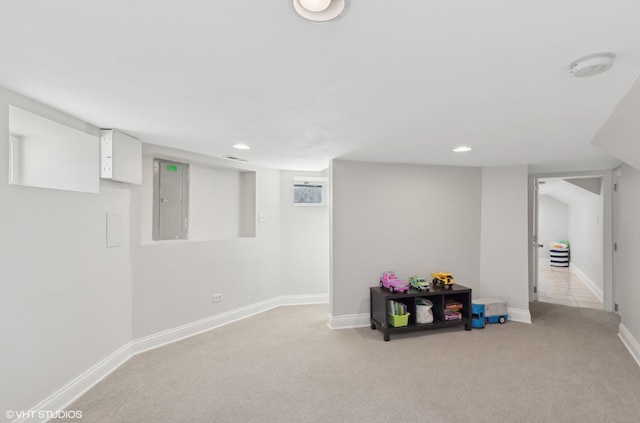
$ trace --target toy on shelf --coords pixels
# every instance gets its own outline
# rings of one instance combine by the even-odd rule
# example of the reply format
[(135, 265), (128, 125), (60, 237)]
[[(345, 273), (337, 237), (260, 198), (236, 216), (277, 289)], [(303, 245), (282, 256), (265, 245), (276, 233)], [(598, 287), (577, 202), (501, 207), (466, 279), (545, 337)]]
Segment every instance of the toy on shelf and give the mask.
[(432, 309), (433, 305), (431, 301), (426, 298), (416, 298), (416, 323), (421, 324), (427, 324), (432, 323), (434, 318)]
[(442, 286), (440, 287), (451, 289), (454, 282), (453, 277), (451, 273), (441, 272), (434, 272), (430, 274), (433, 278), (433, 282), (434, 286)]
[(388, 271), (383, 273), (382, 277), (380, 279), (380, 287), (388, 289), (391, 292), (397, 291), (398, 292), (407, 292), (409, 289), (409, 284), (404, 280), (396, 277), (395, 273), (392, 271)]
[(462, 310), (464, 306), (462, 302), (450, 299), (444, 299), (444, 308), (443, 313), (444, 321), (461, 320), (463, 317), (461, 310)]
[(409, 282), (410, 286), (418, 290), (423, 291), (428, 291), (430, 286), (428, 281), (425, 278), (417, 276), (410, 276), (409, 278)]

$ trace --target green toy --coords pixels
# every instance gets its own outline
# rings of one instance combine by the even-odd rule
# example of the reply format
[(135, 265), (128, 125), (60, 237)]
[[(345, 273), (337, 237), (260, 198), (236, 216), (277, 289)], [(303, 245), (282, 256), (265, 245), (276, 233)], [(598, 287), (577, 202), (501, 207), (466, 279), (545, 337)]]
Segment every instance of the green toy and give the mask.
[(423, 291), (429, 290), (430, 285), (429, 283), (425, 278), (417, 276), (410, 276), (409, 278), (409, 282), (410, 286), (418, 290)]

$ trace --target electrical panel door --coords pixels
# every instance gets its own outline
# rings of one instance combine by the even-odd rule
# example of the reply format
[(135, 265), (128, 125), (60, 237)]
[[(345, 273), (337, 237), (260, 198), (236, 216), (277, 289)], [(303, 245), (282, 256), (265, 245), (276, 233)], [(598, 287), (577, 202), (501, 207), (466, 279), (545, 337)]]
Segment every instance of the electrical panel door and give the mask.
[(183, 163), (156, 159), (154, 163), (154, 223), (153, 240), (161, 240), (187, 239), (188, 217), (188, 165)]

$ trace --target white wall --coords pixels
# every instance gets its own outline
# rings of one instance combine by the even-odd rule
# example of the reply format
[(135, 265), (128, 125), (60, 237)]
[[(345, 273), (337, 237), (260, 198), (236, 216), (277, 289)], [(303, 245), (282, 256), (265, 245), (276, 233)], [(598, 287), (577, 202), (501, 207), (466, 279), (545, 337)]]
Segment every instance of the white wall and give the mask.
[(640, 110), (640, 78), (638, 78), (625, 96), (617, 106), (605, 123), (600, 129), (592, 141), (596, 145), (618, 159), (640, 170), (640, 144), (638, 141), (638, 134), (640, 134), (640, 119), (638, 119), (638, 110)]
[(293, 206), (293, 189), (294, 177), (327, 177), (328, 172), (304, 172), (282, 171), (280, 175), (281, 181), (280, 191), (281, 195), (281, 270), (280, 295), (321, 294), (329, 294), (329, 240), (329, 229), (330, 205), (320, 206)]
[[(0, 267), (2, 271), (0, 287), (0, 376), (0, 410), (28, 410), (131, 340), (131, 299), (132, 287), (128, 230), (130, 192), (128, 186), (108, 181), (101, 181), (99, 194), (83, 193), (8, 185), (6, 180), (0, 183), (0, 234)], [(0, 177), (6, 178), (8, 174), (8, 105), (12, 104), (83, 131), (98, 135), (99, 129), (0, 87)], [(106, 248), (106, 213), (117, 213), (123, 217), (123, 247)]]
[(331, 168), (333, 188), (332, 221), (332, 259), (331, 316), (368, 315), (369, 311), (369, 287), (376, 286), (383, 271), (392, 269), (403, 278), (414, 274), (427, 275), (435, 271), (453, 272), (457, 282), (475, 290), (479, 289), (480, 253), (481, 169), (475, 168), (370, 163), (334, 160)]
[(603, 239), (604, 235), (603, 214), (603, 196), (594, 194), (590, 199), (574, 203), (569, 206), (569, 230), (570, 250), (570, 264), (601, 300), (603, 296)]
[(40, 135), (42, 136), (25, 136), (20, 139), (20, 158), (18, 179), (20, 184), (28, 186), (97, 193), (99, 189), (99, 139), (95, 137), (78, 137), (60, 138)]
[(518, 319), (528, 321), (528, 309), (528, 233), (527, 229), (528, 213), (527, 183), (528, 179), (526, 166), (515, 166), (511, 167), (482, 168), (482, 206), (480, 260), (480, 274), (479, 293), (473, 297), (495, 297), (507, 300), (509, 307), (521, 311)]
[[(3, 234), (0, 246), (0, 267), (2, 271), (0, 298), (1, 343), (0, 348), (0, 409), (31, 410), (39, 403), (62, 405), (88, 385), (73, 380), (88, 372), (103, 360), (109, 358), (105, 371), (127, 358), (132, 340), (279, 297), (281, 285), (280, 171), (251, 168), (256, 174), (255, 182), (239, 180), (240, 185), (255, 185), (255, 195), (237, 199), (242, 204), (256, 203), (256, 210), (266, 215), (266, 222), (255, 224), (255, 212), (247, 226), (253, 226), (256, 237), (211, 241), (150, 242), (152, 172), (145, 172), (144, 185), (135, 187), (111, 181), (101, 181), (99, 195), (0, 184), (0, 230)], [(0, 134), (0, 174), (8, 175), (8, 107), (10, 103), (96, 135), (99, 129), (13, 93), (0, 88)], [(106, 213), (119, 214), (122, 224), (122, 247), (106, 248)], [(223, 159), (205, 158), (191, 153), (179, 152), (202, 167), (212, 160), (217, 165), (238, 167)], [(213, 304), (212, 295), (223, 292), (224, 301)], [(88, 380), (100, 377), (101, 369)], [(165, 154), (171, 149), (157, 148)]]
[[(229, 163), (223, 159), (207, 158), (197, 154), (146, 145), (142, 186), (132, 188), (132, 249), (134, 284), (133, 291), (133, 337), (139, 338), (280, 296), (281, 263), (280, 258), (280, 171), (249, 167), (256, 172), (256, 209), (267, 217), (266, 222), (257, 224), (255, 237), (209, 240), (194, 233), (194, 240), (150, 242), (153, 189), (153, 181), (149, 163), (155, 150), (161, 158), (170, 155), (172, 159), (189, 163), (198, 170), (191, 177), (197, 188), (192, 194), (212, 193), (206, 185), (231, 182), (226, 177), (216, 181), (221, 175), (219, 170), (207, 169), (207, 165), (218, 166)], [(239, 201), (237, 190), (240, 183), (236, 177), (230, 185), (234, 188), (234, 201)], [(212, 299), (213, 295), (223, 293), (224, 301), (213, 304)], [(238, 219), (227, 218), (227, 222), (233, 222), (233, 232), (237, 233)], [(216, 233), (209, 231), (209, 235), (224, 235), (220, 230)], [(201, 220), (199, 224), (202, 229), (206, 224)], [(237, 203), (232, 209), (238, 211)], [(218, 188), (208, 187), (214, 191)]]
[(621, 327), (623, 331), (632, 337), (630, 348), (635, 349), (636, 360), (640, 360), (640, 309), (640, 262), (639, 258), (640, 246), (640, 201), (640, 172), (628, 165), (623, 164), (621, 177), (619, 181), (619, 221), (617, 235), (618, 250), (616, 254), (616, 261), (618, 265), (616, 286), (621, 320)]
[(241, 231), (240, 224), (241, 173), (234, 171), (225, 170), (196, 165), (189, 165), (189, 239), (205, 241), (239, 237)]
[(548, 195), (538, 195), (538, 243), (544, 246), (538, 249), (538, 254), (540, 259), (550, 259), (549, 247), (550, 249), (550, 243), (569, 239), (569, 208), (567, 204)]

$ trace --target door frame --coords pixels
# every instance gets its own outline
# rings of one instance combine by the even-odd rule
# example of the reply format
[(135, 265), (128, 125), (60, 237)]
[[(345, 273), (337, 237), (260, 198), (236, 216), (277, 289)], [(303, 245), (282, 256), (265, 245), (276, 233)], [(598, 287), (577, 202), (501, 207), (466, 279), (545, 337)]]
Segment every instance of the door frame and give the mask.
[(603, 310), (614, 313), (615, 300), (614, 295), (615, 291), (613, 273), (613, 240), (614, 234), (613, 227), (613, 170), (603, 170), (602, 171), (564, 172), (529, 174), (528, 194), (529, 198), (528, 228), (529, 268), (529, 301), (537, 300), (538, 274), (537, 270), (538, 260), (538, 193), (537, 188), (539, 179), (555, 178), (602, 177), (603, 181), (602, 187), (603, 203)]
[(617, 282), (619, 279), (619, 263), (617, 251), (617, 245), (619, 238), (620, 206), (621, 179), (622, 175), (622, 168), (619, 167), (613, 170), (612, 175), (612, 242), (613, 249), (612, 256), (612, 262), (613, 266), (612, 273), (613, 282), (612, 287), (613, 309), (614, 313), (621, 316), (621, 311), (618, 306), (621, 300), (619, 296), (620, 291), (617, 287)]

